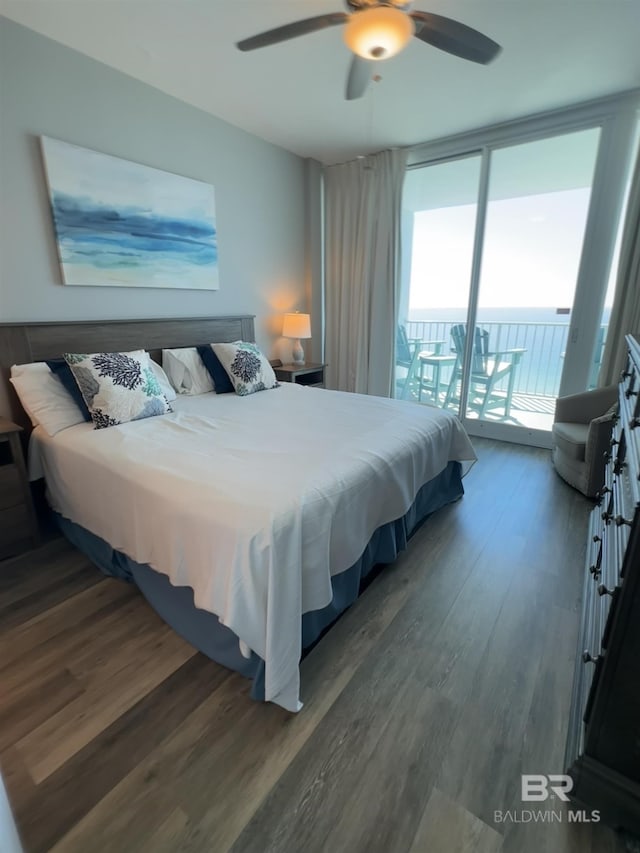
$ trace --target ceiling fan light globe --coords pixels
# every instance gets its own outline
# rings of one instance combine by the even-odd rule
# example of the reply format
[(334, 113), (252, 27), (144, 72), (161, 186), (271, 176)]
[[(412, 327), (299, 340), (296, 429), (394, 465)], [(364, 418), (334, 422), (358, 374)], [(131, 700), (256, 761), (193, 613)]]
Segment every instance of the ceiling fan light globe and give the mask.
[(406, 45), (414, 34), (414, 23), (411, 17), (398, 9), (386, 6), (376, 6), (352, 14), (346, 24), (343, 33), (345, 42), (352, 52), (367, 60), (381, 60), (389, 58), (400, 52)]

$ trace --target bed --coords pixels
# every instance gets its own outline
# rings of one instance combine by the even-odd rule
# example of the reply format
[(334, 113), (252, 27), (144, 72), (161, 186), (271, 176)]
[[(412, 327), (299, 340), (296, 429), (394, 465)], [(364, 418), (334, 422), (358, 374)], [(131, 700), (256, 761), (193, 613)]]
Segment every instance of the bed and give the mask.
[[(284, 384), (278, 388), (244, 397), (211, 393), (176, 400), (173, 413), (96, 431), (86, 423), (67, 428), (52, 438), (38, 427), (29, 440), (32, 475), (45, 475), (49, 500), (64, 533), (104, 571), (134, 581), (161, 616), (205, 654), (253, 679), (253, 695), (295, 712), (300, 709), (299, 661), (302, 653), (357, 596), (362, 582), (377, 563), (392, 562), (425, 516), (462, 496), (462, 474), (476, 456), (461, 423), (449, 413), (411, 403)], [(33, 347), (34, 326), (13, 327), (14, 352), (16, 335), (27, 341), (31, 361), (70, 351), (147, 348), (157, 358), (153, 345), (184, 346), (215, 340), (253, 339), (252, 317), (191, 321), (140, 321), (123, 335), (126, 324), (106, 324), (89, 339), (85, 324), (54, 324), (39, 336), (45, 342)], [(0, 353), (4, 368), (6, 335), (0, 326)], [(162, 322), (173, 330), (162, 339)]]

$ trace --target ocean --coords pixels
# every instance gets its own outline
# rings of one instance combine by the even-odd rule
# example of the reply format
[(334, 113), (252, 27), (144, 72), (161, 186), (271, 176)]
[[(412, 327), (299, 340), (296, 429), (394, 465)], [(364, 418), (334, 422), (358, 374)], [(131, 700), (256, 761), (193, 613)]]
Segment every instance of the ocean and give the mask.
[[(524, 307), (520, 308), (479, 308), (477, 324), (489, 332), (489, 346), (491, 351), (503, 352), (509, 349), (518, 348), (524, 350), (517, 368), (514, 389), (518, 393), (554, 397), (558, 394), (566, 349), (569, 325), (571, 318), (570, 311), (549, 307)], [(461, 308), (445, 309), (414, 309), (410, 311), (406, 324), (408, 336), (426, 341), (444, 341), (442, 352), (450, 352), (450, 329), (453, 324), (466, 322), (466, 309)], [(607, 307), (604, 311), (590, 375), (590, 385), (595, 385), (611, 309)]]

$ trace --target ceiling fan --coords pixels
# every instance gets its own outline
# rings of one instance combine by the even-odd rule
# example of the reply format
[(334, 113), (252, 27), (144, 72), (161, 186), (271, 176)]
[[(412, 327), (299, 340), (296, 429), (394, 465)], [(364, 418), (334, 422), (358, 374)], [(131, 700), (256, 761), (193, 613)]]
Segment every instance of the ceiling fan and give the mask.
[(353, 100), (363, 95), (372, 76), (373, 63), (389, 58), (400, 52), (414, 35), (420, 40), (446, 52), (467, 60), (481, 64), (489, 64), (502, 49), (496, 42), (474, 29), (447, 17), (420, 11), (410, 11), (413, 4), (404, 0), (344, 0), (349, 13), (330, 13), (302, 20), (272, 29), (238, 42), (237, 47), (243, 51), (254, 50), (344, 23), (344, 40), (354, 54), (347, 79), (346, 100)]

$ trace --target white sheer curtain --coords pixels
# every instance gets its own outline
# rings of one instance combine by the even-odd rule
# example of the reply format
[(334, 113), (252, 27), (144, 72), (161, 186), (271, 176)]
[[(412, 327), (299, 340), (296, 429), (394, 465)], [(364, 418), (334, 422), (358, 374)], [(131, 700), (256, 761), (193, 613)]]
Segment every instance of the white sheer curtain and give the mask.
[(616, 383), (626, 361), (625, 333), (640, 334), (640, 150), (637, 158), (629, 196), (622, 240), (615, 295), (598, 381), (600, 387)]
[(405, 150), (388, 150), (326, 169), (325, 198), (326, 235), (325, 354), (328, 388), (384, 396), (391, 396), (395, 363), (395, 334), (399, 284), (401, 199), (407, 154)]

